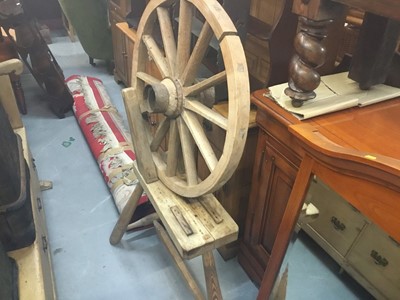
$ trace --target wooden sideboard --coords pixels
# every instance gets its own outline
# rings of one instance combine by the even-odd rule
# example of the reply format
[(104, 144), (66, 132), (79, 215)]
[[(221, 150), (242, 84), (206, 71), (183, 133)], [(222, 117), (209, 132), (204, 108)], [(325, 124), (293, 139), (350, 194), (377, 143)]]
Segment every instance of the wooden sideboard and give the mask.
[(400, 98), (361, 108), (353, 108), (300, 122), (297, 118), (287, 112), (263, 95), (265, 91), (261, 90), (253, 93), (252, 102), (258, 106), (257, 121), (260, 129), (253, 173), (253, 183), (245, 229), (245, 234), (238, 260), (252, 279), (257, 283), (261, 283), (259, 299), (267, 299), (270, 293), (289, 241), (312, 177), (316, 175), (332, 189), (370, 220), (385, 231), (394, 241), (400, 242), (400, 179), (400, 133), (397, 119), (400, 114)]

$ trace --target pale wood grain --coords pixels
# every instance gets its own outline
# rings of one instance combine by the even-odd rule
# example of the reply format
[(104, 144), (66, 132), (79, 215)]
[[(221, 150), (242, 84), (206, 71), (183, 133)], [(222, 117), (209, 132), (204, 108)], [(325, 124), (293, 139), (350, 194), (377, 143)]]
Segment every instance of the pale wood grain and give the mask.
[(177, 48), (177, 57), (176, 64), (177, 62), (176, 71), (176, 75), (179, 76), (182, 74), (185, 67), (189, 59), (190, 53), (191, 34), (192, 22), (192, 17), (194, 8), (193, 5), (186, 0), (181, 0), (180, 3), (178, 35)]
[(187, 179), (187, 184), (190, 186), (197, 184), (198, 180), (197, 170), (196, 166), (196, 162), (195, 149), (193, 140), (190, 134), (190, 132), (182, 118), (181, 117), (177, 119), (178, 125), (178, 130), (182, 147), (182, 152), (184, 163)]
[(142, 80), (146, 83), (151, 85), (156, 84), (157, 84), (161, 81), (160, 80), (151, 75), (144, 72), (137, 72), (136, 74), (137, 78), (141, 79)]
[(199, 94), (201, 92), (211, 87), (213, 87), (226, 81), (226, 71), (222, 71), (218, 73), (213, 75), (212, 76), (192, 85), (187, 87), (184, 87), (184, 96), (188, 96), (187, 97)]
[(178, 163), (178, 159), (180, 144), (180, 142), (176, 120), (171, 120), (171, 124), (170, 127), (168, 144), (167, 163), (167, 167), (166, 172), (167, 176), (175, 176), (176, 174)]
[(157, 234), (160, 239), (163, 243), (167, 250), (170, 254), (176, 266), (180, 272), (188, 287), (191, 291), (195, 299), (198, 300), (205, 299), (198, 285), (183, 261), (170, 239), (166, 231), (158, 221), (154, 221), (154, 225)]
[(213, 253), (210, 251), (203, 254), (202, 257), (203, 264), (206, 281), (206, 284), (208, 299), (213, 299), (217, 300), (220, 299), (222, 300), (222, 295), (220, 287), (214, 259)]
[(137, 91), (132, 88), (126, 88), (122, 92), (125, 108), (127, 112), (128, 121), (130, 129), (132, 136), (132, 140), (135, 151), (137, 157), (139, 157), (138, 163), (140, 170), (147, 182), (152, 182), (158, 180), (157, 173), (154, 163), (151, 157), (150, 147), (145, 128), (143, 122), (141, 122), (142, 117), (140, 112), (139, 101), (137, 101)]
[[(135, 162), (133, 166), (134, 171), (165, 227), (176, 248), (182, 257), (186, 259), (192, 258), (233, 241), (237, 239), (238, 233), (238, 226), (224, 209), (215, 197), (211, 194), (203, 196), (198, 199), (192, 199), (192, 201), (186, 201), (181, 197), (169, 190), (162, 182), (158, 181), (150, 183), (146, 183)], [(186, 221), (193, 230), (193, 234), (187, 235), (182, 229), (171, 210), (174, 205), (178, 207)], [(214, 207), (216, 214), (220, 215), (223, 222), (217, 224), (200, 202), (203, 201), (211, 201), (210, 207)]]
[(197, 101), (188, 99), (184, 104), (184, 107), (189, 110), (201, 116), (210, 121), (214, 124), (225, 130), (227, 130), (227, 126), (228, 120), (220, 114), (201, 103)]
[(197, 118), (192, 112), (188, 111), (184, 111), (182, 114), (182, 118), (187, 126), (194, 140), (206, 163), (210, 171), (214, 170), (218, 162), (218, 160), (206, 135), (203, 130), (202, 126)]
[(119, 217), (117, 222), (114, 227), (109, 240), (110, 244), (115, 245), (121, 241), (123, 235), (126, 231), (129, 223), (136, 209), (139, 200), (143, 192), (143, 187), (139, 184), (137, 184), (134, 190), (123, 209)]
[(170, 17), (168, 9), (163, 7), (157, 7), (157, 13), (161, 30), (161, 34), (163, 42), (164, 50), (169, 67), (170, 73), (173, 74), (175, 73), (175, 68), (177, 56), (177, 52), (174, 35), (173, 31)]
[(169, 129), (170, 125), (170, 119), (166, 118), (164, 118), (159, 126), (156, 131), (153, 139), (151, 142), (150, 147), (151, 151), (155, 151), (159, 148)]
[(210, 41), (214, 34), (209, 24), (205, 22), (202, 28), (199, 36), (195, 46), (191, 54), (188, 62), (180, 78), (184, 86), (192, 84), (196, 76), (198, 69), (209, 46)]
[(161, 49), (160, 49), (152, 36), (148, 35), (143, 35), (142, 39), (148, 51), (158, 68), (160, 72), (163, 77), (170, 76), (171, 74), (168, 64)]

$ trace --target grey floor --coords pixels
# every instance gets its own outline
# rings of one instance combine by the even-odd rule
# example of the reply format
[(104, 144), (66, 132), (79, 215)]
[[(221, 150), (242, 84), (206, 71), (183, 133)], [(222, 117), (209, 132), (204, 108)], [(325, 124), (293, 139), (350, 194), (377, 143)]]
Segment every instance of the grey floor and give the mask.
[[(27, 132), (29, 144), (35, 160), (40, 179), (52, 180), (54, 186), (52, 190), (45, 191), (43, 195), (58, 298), (62, 300), (184, 299), (192, 298), (168, 254), (158, 239), (153, 229), (127, 234), (118, 246), (111, 246), (108, 241), (109, 236), (118, 216), (117, 211), (95, 161), (72, 113), (67, 114), (66, 119), (58, 119), (49, 111), (42, 92), (28, 72), (22, 76), (22, 82), (27, 100), (28, 114), (23, 119)], [(291, 270), (288, 289), (287, 299), (368, 299), (368, 294), (356, 285), (347, 277), (340, 274), (334, 263), (309, 241), (306, 239), (297, 241), (291, 252)], [(125, 120), (126, 119), (120, 93), (121, 88), (107, 72), (104, 63), (97, 61), (98, 66), (94, 68), (88, 62), (88, 58), (78, 41), (73, 43), (66, 37), (54, 37), (50, 48), (64, 72), (65, 77), (75, 74), (93, 76), (102, 80), (112, 100)], [(225, 299), (243, 300), (256, 298), (258, 291), (235, 259), (225, 261), (215, 252), (216, 261), (222, 293)], [(196, 258), (187, 262), (204, 292), (205, 284), (201, 258)], [(64, 141), (70, 141), (69, 147), (62, 146)]]

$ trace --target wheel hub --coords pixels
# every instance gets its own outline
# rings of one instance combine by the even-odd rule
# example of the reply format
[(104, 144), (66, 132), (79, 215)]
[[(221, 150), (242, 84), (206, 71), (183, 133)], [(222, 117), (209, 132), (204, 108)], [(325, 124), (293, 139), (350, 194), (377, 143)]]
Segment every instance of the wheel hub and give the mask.
[(144, 93), (144, 97), (148, 102), (153, 112), (158, 113), (162, 113), (166, 116), (170, 118), (175, 118), (181, 114), (183, 106), (183, 98), (182, 85), (178, 80), (167, 77), (160, 82), (155, 84), (149, 85), (145, 88)]

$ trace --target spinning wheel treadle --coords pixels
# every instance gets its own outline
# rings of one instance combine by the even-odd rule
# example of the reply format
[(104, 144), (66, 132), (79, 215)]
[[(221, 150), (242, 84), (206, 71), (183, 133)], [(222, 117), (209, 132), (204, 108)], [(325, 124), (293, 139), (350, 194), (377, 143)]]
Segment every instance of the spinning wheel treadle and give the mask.
[[(143, 13), (137, 32), (138, 41), (135, 45), (133, 59), (131, 87), (122, 91), (137, 159), (133, 167), (140, 183), (127, 203), (110, 237), (111, 245), (120, 241), (134, 211), (142, 190), (146, 191), (166, 230), (158, 222), (154, 223), (158, 234), (170, 253), (196, 299), (204, 299), (201, 291), (183, 263), (182, 258), (186, 259), (202, 255), (205, 273), (208, 298), (217, 299), (222, 298), (211, 250), (238, 239), (238, 226), (211, 193), (221, 187), (230, 177), (239, 163), (247, 136), (250, 104), (249, 80), (244, 52), (234, 25), (218, 2), (207, 0), (151, 0)], [(226, 69), (203, 80), (200, 69), (212, 39), (218, 40)], [(221, 156), (217, 157), (201, 123), (210, 122), (226, 131), (224, 147)], [(228, 117), (224, 117), (212, 109), (209, 95), (213, 95), (213, 88), (222, 84), (226, 85), (228, 93)], [(209, 170), (207, 178), (200, 178), (197, 171), (197, 158), (202, 156)], [(200, 16), (204, 23), (195, 43), (192, 34), (193, 19)], [(155, 131), (150, 126), (148, 116), (156, 113), (161, 120)], [(172, 11), (179, 12), (178, 26), (174, 29), (171, 15)], [(156, 76), (147, 71), (150, 63), (154, 63), (160, 75)]]

